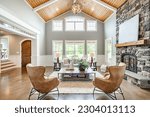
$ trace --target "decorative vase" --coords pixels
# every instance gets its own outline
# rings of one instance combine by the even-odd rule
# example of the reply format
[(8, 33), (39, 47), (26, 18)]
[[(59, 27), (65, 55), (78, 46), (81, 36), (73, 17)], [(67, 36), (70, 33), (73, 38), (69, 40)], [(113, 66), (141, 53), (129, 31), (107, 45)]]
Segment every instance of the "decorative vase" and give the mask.
[(86, 70), (81, 67), (83, 66), (80, 66), (79, 69), (80, 71), (84, 71)]

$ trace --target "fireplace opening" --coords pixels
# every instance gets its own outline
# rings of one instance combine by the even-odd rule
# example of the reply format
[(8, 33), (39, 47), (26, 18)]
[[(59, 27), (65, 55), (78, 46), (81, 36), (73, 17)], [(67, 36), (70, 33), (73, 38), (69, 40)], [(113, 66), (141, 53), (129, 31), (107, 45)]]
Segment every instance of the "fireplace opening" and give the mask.
[(136, 55), (128, 53), (124, 53), (123, 55), (122, 53), (121, 60), (121, 61), (125, 63), (126, 65), (126, 69), (133, 72), (137, 73), (137, 59)]

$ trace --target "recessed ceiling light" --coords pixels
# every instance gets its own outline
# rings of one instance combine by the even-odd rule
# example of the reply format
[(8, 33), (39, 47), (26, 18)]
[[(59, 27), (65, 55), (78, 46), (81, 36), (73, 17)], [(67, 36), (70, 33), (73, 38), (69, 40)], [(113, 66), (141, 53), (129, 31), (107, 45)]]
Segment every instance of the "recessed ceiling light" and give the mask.
[(59, 11), (59, 8), (56, 8), (56, 11)]
[(92, 11), (94, 11), (94, 8), (91, 8)]

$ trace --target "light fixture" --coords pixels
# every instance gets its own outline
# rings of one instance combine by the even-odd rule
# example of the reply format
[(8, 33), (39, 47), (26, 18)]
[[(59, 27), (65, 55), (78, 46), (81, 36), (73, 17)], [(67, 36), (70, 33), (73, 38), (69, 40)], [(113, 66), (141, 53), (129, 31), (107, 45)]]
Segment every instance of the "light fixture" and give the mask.
[(91, 11), (94, 11), (94, 8), (91, 8)]
[(82, 7), (80, 3), (79, 4), (78, 0), (74, 0), (73, 3), (72, 8), (72, 12), (75, 14), (77, 14), (81, 12), (82, 11)]
[(56, 8), (56, 11), (59, 11), (59, 8)]

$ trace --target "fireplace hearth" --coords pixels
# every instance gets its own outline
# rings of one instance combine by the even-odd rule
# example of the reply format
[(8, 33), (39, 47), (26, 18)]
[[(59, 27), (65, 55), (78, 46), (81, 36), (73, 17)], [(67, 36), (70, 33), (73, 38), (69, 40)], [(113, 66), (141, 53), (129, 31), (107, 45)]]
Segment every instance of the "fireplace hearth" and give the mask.
[(137, 73), (137, 56), (133, 54), (128, 53), (124, 53), (123, 55), (122, 53), (121, 60), (122, 62), (126, 63), (126, 69), (133, 72)]

